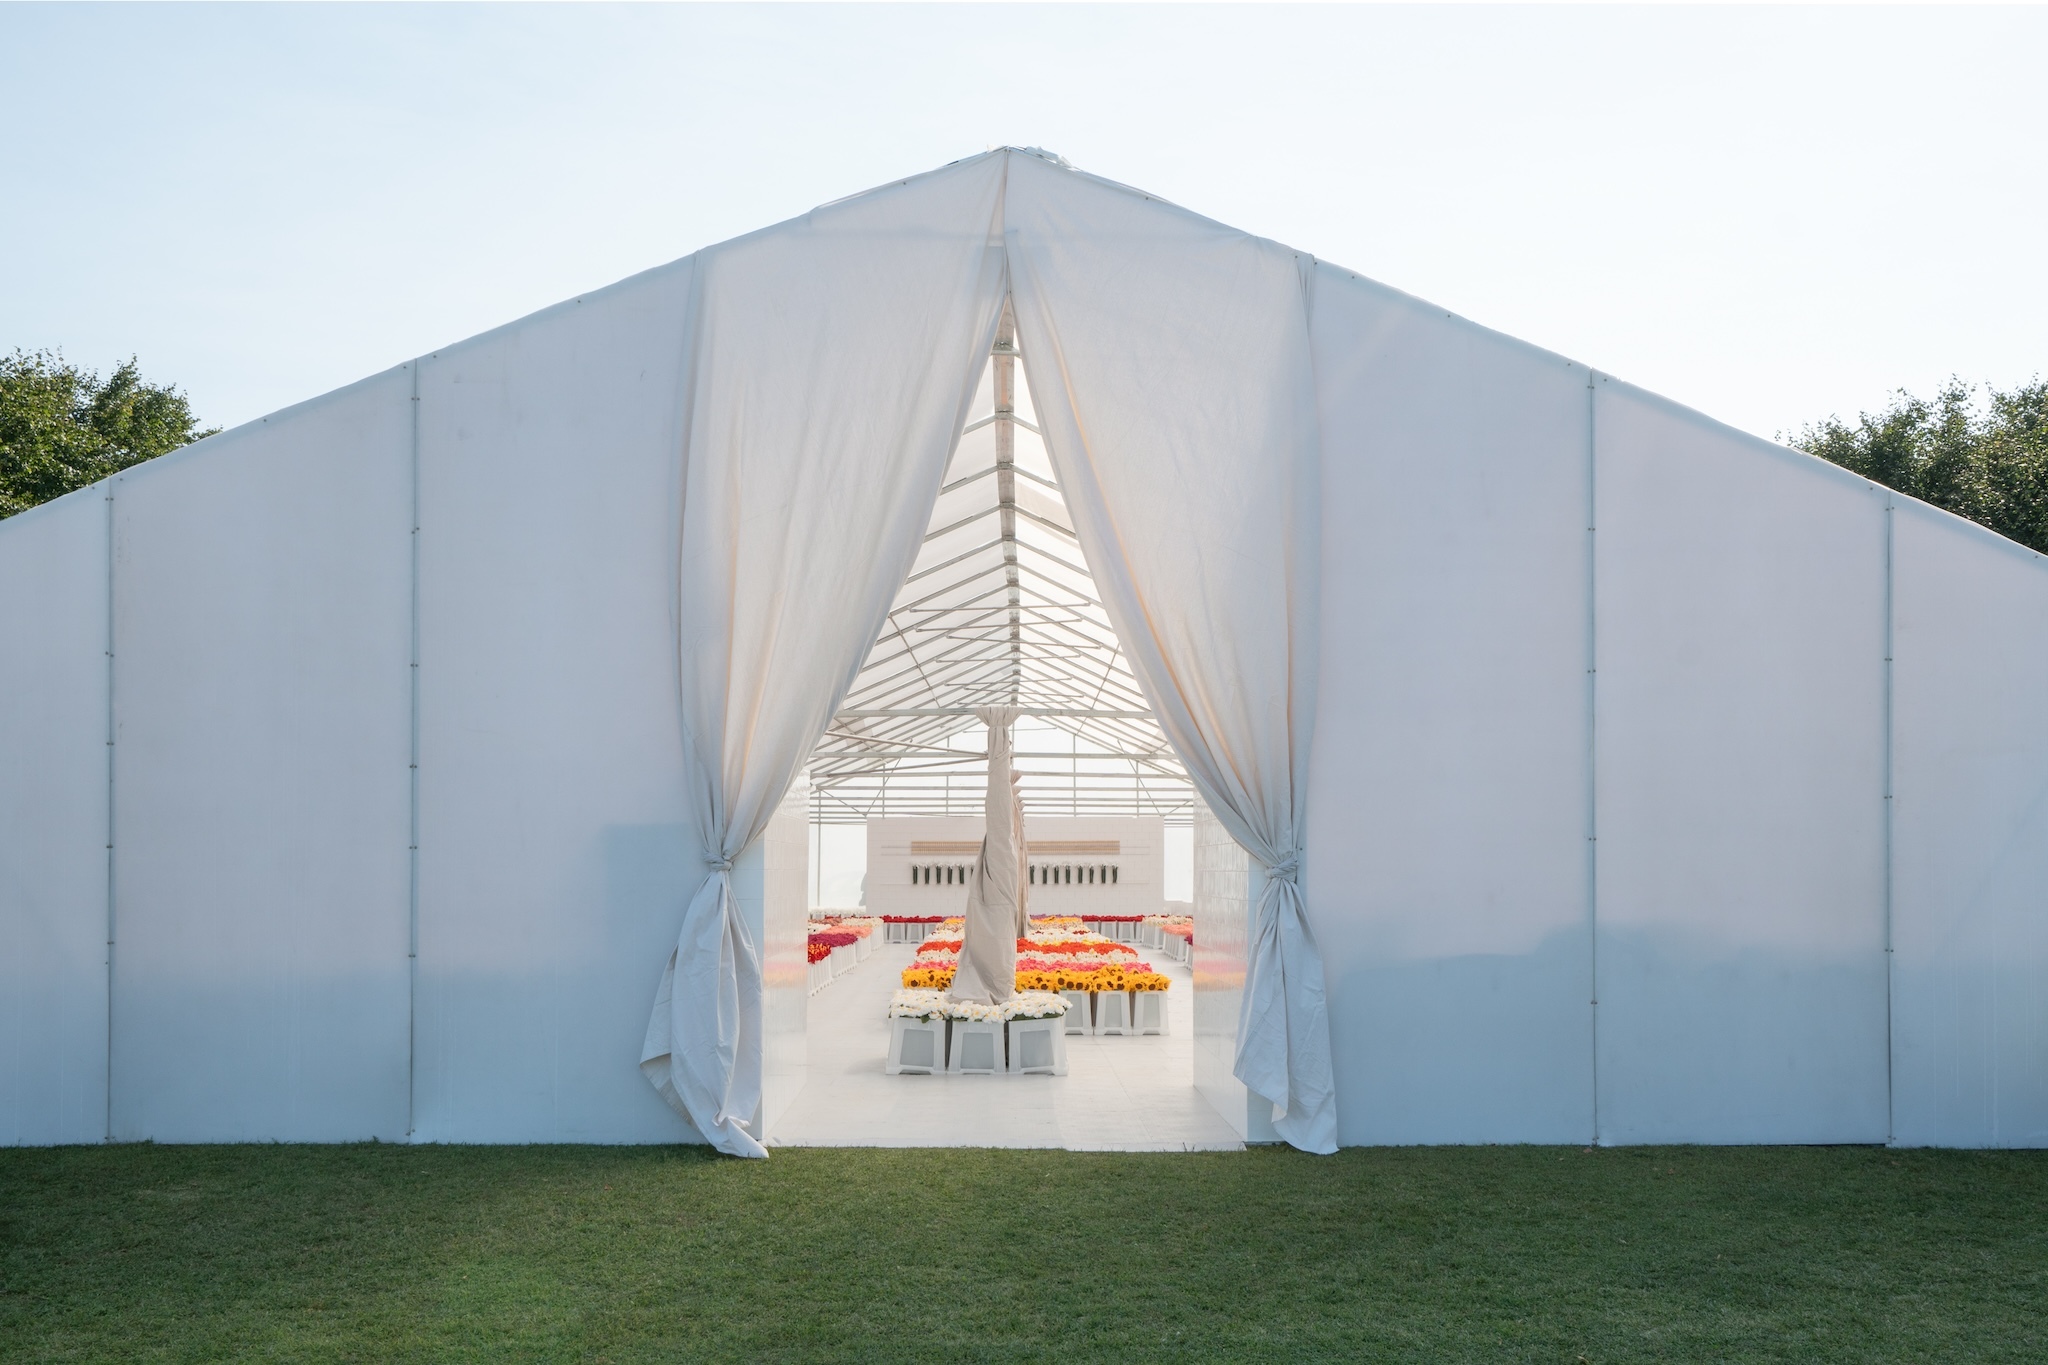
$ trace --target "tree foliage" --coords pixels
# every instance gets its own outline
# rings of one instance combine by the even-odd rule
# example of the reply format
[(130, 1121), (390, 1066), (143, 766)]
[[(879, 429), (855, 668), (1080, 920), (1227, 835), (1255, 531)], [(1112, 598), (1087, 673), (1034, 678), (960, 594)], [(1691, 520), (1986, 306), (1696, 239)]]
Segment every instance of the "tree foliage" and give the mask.
[(1885, 412), (1862, 414), (1853, 427), (1835, 416), (1800, 431), (1791, 444), (1887, 486), (1974, 521), (2039, 552), (2048, 553), (2048, 381), (2037, 380), (2006, 393), (1986, 387), (1986, 403), (1977, 406), (1973, 387), (1952, 379), (1931, 401), (1900, 392)]
[(219, 428), (200, 430), (186, 396), (175, 388), (144, 382), (133, 357), (105, 378), (66, 362), (59, 352), (18, 350), (0, 361), (0, 518), (8, 517), (211, 434)]

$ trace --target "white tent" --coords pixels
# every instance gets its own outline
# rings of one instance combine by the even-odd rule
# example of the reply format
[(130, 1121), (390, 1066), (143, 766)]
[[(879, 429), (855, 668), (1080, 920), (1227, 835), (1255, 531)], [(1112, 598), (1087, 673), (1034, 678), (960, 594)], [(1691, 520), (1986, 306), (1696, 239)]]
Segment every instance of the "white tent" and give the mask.
[[(871, 192), (561, 305), (0, 523), (0, 1140), (675, 1140), (689, 1130), (638, 1072), (662, 961), (734, 1003), (776, 979), (719, 946), (776, 937), (759, 841), (873, 644), (916, 556), (1006, 297), (1076, 536), (1150, 710), (1193, 783), (1267, 863), (1299, 869), (1268, 901), (1266, 953), (1210, 962), (1217, 991), (1243, 975), (1259, 1083), (1295, 1086), (1296, 1140), (1315, 1147), (1332, 1085), (1336, 1141), (1816, 1141), (2020, 1145), (2048, 1142), (2048, 565), (1995, 535), (1315, 260), (1032, 155), (1007, 149)], [(741, 1102), (762, 1084), (742, 1031), (729, 1038)]]

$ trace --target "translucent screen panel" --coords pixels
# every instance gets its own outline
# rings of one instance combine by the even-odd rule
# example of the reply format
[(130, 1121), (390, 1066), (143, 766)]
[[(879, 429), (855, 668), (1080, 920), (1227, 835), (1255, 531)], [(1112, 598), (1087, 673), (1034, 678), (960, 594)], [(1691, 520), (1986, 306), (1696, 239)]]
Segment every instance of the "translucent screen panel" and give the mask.
[(685, 824), (673, 609), (677, 493), (676, 388), (692, 270), (688, 260), (536, 315), (425, 360), (421, 404), (421, 819), (417, 1135), (425, 1141), (683, 1141), (690, 1133), (636, 1069), (649, 1012), (687, 900), (703, 873)]
[(1602, 380), (1597, 389), (1597, 1010), (1600, 1138), (1607, 1142), (1879, 1142), (1887, 1134), (1884, 793), (1885, 523), (1882, 492), (1832, 466), (1740, 434), (1621, 384)]
[(1899, 1143), (1968, 1146), (2048, 1146), (2048, 705), (2048, 560), (1938, 511), (1901, 499), (1894, 515), (1894, 749), (1893, 1032), (1894, 1136)]
[(112, 1077), (114, 1137), (168, 1141), (402, 1139), (406, 1130), (408, 1030), (409, 655), (412, 374), (401, 368), (120, 475), (115, 490), (115, 931)]
[(0, 522), (0, 601), (6, 602), (0, 646), (0, 854), (0, 1144), (96, 1143), (106, 1135), (107, 703), (108, 512), (104, 489), (96, 486)]
[(1319, 274), (1313, 328), (1323, 439), (1323, 642), (1305, 878), (1328, 981), (1343, 1142), (1584, 1142), (1591, 1132), (1590, 944), (1587, 913), (1587, 371), (1327, 266)]

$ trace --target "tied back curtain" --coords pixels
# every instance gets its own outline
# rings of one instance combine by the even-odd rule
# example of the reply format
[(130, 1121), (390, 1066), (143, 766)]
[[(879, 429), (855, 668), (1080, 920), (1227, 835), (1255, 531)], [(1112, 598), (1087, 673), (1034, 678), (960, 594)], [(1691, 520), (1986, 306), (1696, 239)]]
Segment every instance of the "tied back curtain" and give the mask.
[(1024, 155), (1012, 155), (1006, 219), (1009, 270), (1023, 356), (1046, 439), (1090, 568), (1136, 674), (1203, 799), (1267, 874), (1254, 913), (1234, 1072), (1274, 1106), (1276, 1131), (1304, 1151), (1335, 1151), (1336, 1115), (1322, 964), (1299, 886), (1317, 661), (1320, 449), (1308, 328), (1314, 262), (1285, 248)]
[(676, 608), (684, 777), (704, 866), (657, 993), (640, 1064), (653, 1086), (720, 1151), (765, 1156), (749, 1125), (760, 1106), (761, 972), (757, 948), (732, 894), (731, 864), (757, 839), (846, 692), (914, 559), (995, 328), (1002, 295), (1002, 156), (990, 154), (700, 253), (681, 409), (683, 475)]

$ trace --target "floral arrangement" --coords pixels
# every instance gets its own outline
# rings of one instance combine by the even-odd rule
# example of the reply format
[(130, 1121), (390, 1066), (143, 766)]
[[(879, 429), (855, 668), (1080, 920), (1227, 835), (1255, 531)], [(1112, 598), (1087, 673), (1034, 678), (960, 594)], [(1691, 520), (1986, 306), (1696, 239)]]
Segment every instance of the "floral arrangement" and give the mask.
[(856, 944), (862, 935), (849, 931), (831, 930), (809, 933), (808, 938), (809, 943), (814, 946), (821, 945), (828, 949)]
[(895, 993), (890, 1002), (888, 1016), (925, 1020), (934, 1020), (946, 1017), (947, 1002), (943, 991), (930, 989), (904, 989)]
[(811, 932), (847, 932), (858, 938), (870, 938), (881, 921), (873, 917), (857, 916), (822, 916), (811, 920)]
[(936, 915), (921, 916), (911, 915), (883, 915), (878, 917), (881, 923), (910, 924), (934, 924), (942, 922), (943, 917)]
[(831, 953), (830, 948), (812, 941), (807, 944), (807, 963), (816, 963), (829, 957)]
[(894, 993), (889, 1008), (889, 1016), (925, 1020), (945, 1018), (977, 1022), (1005, 1022), (1018, 1019), (1060, 1018), (1067, 1012), (1068, 1002), (1058, 995), (1039, 992), (1023, 992), (998, 1005), (951, 1000), (940, 990), (907, 988)]
[(1170, 985), (1170, 978), (1160, 973), (1148, 971), (1140, 971), (1126, 976), (1127, 988), (1133, 991), (1166, 991)]
[(1085, 929), (1082, 917), (1070, 915), (1040, 915), (1034, 914), (1029, 917), (1033, 927), (1058, 928), (1079, 931)]

